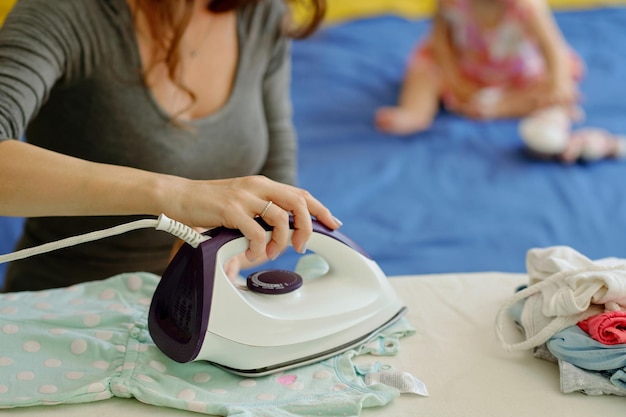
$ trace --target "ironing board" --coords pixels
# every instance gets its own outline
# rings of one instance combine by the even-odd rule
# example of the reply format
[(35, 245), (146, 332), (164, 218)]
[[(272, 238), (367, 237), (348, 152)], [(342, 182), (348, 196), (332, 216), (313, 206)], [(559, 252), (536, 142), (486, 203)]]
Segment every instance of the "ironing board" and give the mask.
[[(386, 407), (363, 409), (362, 417), (391, 416), (485, 417), (496, 416), (515, 417), (561, 415), (565, 414), (569, 417), (600, 415), (604, 417), (623, 416), (626, 398), (612, 396), (591, 397), (580, 394), (562, 394), (559, 389), (559, 373), (556, 365), (533, 357), (529, 352), (510, 353), (501, 349), (495, 337), (493, 322), (498, 309), (513, 293), (517, 286), (526, 282), (525, 274), (487, 272), (479, 273), (419, 275), (390, 277), (391, 282), (409, 308), (407, 317), (417, 330), (417, 334), (402, 339), (400, 351), (396, 357), (361, 357), (359, 361), (379, 361), (393, 365), (396, 369), (409, 372), (426, 383), (430, 396), (425, 398), (405, 393)], [(160, 408), (143, 404), (133, 399), (110, 399), (94, 403), (75, 405), (62, 405), (6, 410), (13, 417), (80, 417), (85, 416), (148, 417), (187, 417), (203, 415), (166, 408)], [(516, 332), (511, 323), (507, 331)]]

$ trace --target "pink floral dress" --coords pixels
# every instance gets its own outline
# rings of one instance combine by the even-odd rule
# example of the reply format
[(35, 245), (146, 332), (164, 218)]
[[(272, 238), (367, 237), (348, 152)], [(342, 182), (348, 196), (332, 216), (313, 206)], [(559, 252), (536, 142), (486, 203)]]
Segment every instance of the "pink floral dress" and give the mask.
[[(546, 63), (537, 41), (530, 32), (527, 22), (527, 11), (520, 0), (501, 0), (506, 4), (506, 9), (500, 22), (493, 26), (486, 28), (481, 26), (473, 19), (470, 0), (440, 0), (440, 11), (450, 30), (451, 42), (456, 53), (461, 73), (469, 79), (485, 87), (502, 87), (523, 88), (542, 79), (546, 72)], [(419, 45), (413, 58), (433, 60), (432, 44), (429, 39)], [(575, 61), (573, 77), (579, 78), (583, 66), (576, 55), (572, 52), (572, 56)]]

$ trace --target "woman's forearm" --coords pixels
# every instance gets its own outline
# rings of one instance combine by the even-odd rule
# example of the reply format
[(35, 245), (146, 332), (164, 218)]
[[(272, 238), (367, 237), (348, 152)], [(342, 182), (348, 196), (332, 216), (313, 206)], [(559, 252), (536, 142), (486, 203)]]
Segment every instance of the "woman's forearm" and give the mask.
[[(223, 226), (238, 229), (251, 241), (246, 254), (251, 261), (265, 255), (271, 259), (279, 254), (287, 246), (289, 231), (289, 215), (293, 216), (293, 246), (302, 253), (312, 229), (311, 216), (315, 217), (328, 227), (334, 229), (341, 226), (327, 208), (305, 190), (270, 180), (262, 176), (251, 176), (218, 180), (197, 181), (125, 167), (90, 162), (45, 150), (23, 142), (11, 140), (0, 142), (0, 215), (27, 217), (45, 216), (118, 215), (158, 215), (162, 213), (189, 226), (204, 228)], [(274, 228), (271, 241), (267, 244), (265, 230), (254, 218), (260, 215)]]
[(160, 214), (160, 191), (163, 182), (170, 180), (167, 177), (131, 168), (95, 163), (67, 156), (14, 140), (0, 142), (0, 215), (25, 217), (52, 216), (149, 214)]

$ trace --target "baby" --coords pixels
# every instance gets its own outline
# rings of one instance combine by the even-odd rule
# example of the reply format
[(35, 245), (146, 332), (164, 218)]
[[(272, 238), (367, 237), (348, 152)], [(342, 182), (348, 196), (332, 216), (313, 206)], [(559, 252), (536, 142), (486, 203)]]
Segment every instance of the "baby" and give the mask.
[(408, 134), (428, 129), (436, 114), (440, 100), (451, 111), (473, 118), (486, 119), (521, 117), (543, 107), (552, 105), (573, 106), (578, 100), (578, 81), (583, 73), (583, 63), (566, 43), (552, 16), (549, 6), (542, 0), (439, 0), (433, 20), (432, 29), (425, 40), (416, 48), (408, 67), (397, 106), (380, 109), (376, 115), (376, 124), (381, 131), (397, 134)]
[(441, 103), (450, 111), (475, 119), (523, 118), (520, 128), (520, 135), (528, 148), (537, 156), (554, 157), (568, 162), (580, 159), (595, 160), (607, 157), (622, 157), (625, 149), (623, 138), (595, 128), (572, 133), (570, 129), (572, 122), (580, 119), (578, 83), (584, 73), (584, 63), (568, 45), (554, 19), (550, 8), (544, 0), (438, 0), (431, 30), (424, 41), (417, 46), (410, 60), (400, 94), (398, 106), (379, 108), (375, 118), (376, 125), (383, 132), (402, 135), (414, 133), (429, 129)]

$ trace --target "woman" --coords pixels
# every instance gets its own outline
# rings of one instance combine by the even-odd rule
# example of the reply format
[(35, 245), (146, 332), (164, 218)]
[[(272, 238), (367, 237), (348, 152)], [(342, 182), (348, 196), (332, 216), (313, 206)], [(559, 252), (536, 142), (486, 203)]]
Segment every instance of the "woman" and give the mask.
[[(28, 217), (18, 248), (28, 247), (162, 213), (190, 226), (204, 228), (222, 225), (239, 229), (251, 240), (247, 258), (276, 257), (288, 244), (288, 214), (294, 214), (295, 229), (291, 243), (301, 252), (311, 231), (311, 214), (333, 229), (339, 226), (327, 208), (303, 190), (294, 187), (295, 179), (295, 139), (289, 97), (289, 36), (308, 36), (319, 24), (324, 12), (324, 0), (314, 0), (311, 20), (296, 28), (290, 22), (285, 5), (279, 0), (40, 0), (18, 0), (0, 31), (0, 201), (0, 215)], [(105, 278), (121, 272), (142, 270), (159, 274), (164, 270), (175, 239), (161, 231), (140, 230), (14, 262), (8, 267), (5, 291), (37, 290)], [(263, 219), (275, 228), (270, 242), (266, 246), (263, 231), (253, 218), (265, 211)], [(13, 140), (25, 135), (26, 143)]]

